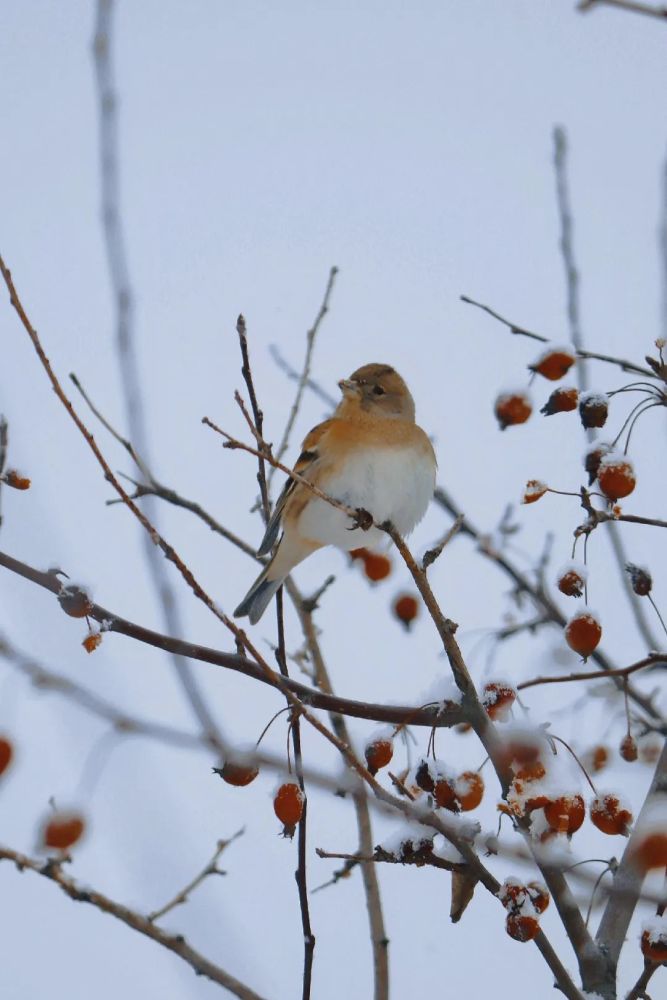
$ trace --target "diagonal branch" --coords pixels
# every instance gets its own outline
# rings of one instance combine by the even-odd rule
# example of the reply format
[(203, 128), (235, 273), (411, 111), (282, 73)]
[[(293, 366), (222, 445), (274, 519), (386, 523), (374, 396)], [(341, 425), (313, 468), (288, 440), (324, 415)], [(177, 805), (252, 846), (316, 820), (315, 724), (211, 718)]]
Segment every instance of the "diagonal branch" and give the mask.
[(211, 962), (190, 946), (181, 934), (172, 934), (155, 926), (149, 919), (106, 896), (97, 890), (82, 886), (63, 872), (61, 864), (53, 860), (40, 861), (4, 846), (0, 846), (0, 861), (5, 860), (12, 862), (20, 872), (27, 870), (48, 879), (60, 887), (65, 894), (75, 901), (89, 904), (114, 917), (134, 930), (144, 935), (175, 954), (189, 964), (197, 974), (205, 977), (223, 987), (242, 1000), (262, 1000), (261, 996), (242, 983), (219, 966)]

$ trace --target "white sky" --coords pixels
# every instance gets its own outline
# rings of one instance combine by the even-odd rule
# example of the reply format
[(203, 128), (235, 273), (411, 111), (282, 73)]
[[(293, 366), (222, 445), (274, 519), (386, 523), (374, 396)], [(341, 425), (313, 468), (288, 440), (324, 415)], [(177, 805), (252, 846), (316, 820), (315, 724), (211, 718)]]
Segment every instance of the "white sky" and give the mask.
[[(459, 301), (461, 292), (481, 299), (516, 321), (562, 341), (567, 335), (551, 154), (553, 124), (568, 127), (577, 260), (582, 273), (582, 323), (588, 348), (641, 359), (661, 332), (662, 289), (657, 237), (665, 149), (666, 29), (649, 20), (604, 10), (582, 18), (569, 2), (259, 3), (145, 1), (118, 5), (115, 54), (120, 120), (123, 213), (137, 305), (137, 336), (156, 473), (250, 541), (259, 541), (252, 458), (225, 452), (200, 422), (204, 413), (233, 432), (245, 432), (231, 395), (241, 384), (234, 321), (244, 311), (269, 440), (279, 439), (294, 391), (269, 357), (271, 343), (297, 366), (332, 263), (341, 271), (316, 350), (315, 375), (327, 390), (361, 363), (387, 360), (404, 375), (416, 397), (419, 421), (435, 439), (442, 481), (479, 524), (491, 530), (529, 477), (576, 490), (584, 441), (576, 416), (536, 420), (500, 436), (492, 414), (493, 395), (508, 382), (522, 384), (535, 348)], [(122, 402), (113, 345), (113, 317), (100, 223), (96, 105), (91, 61), (92, 3), (4, 5), (0, 18), (4, 153), (0, 159), (1, 251), (58, 374), (76, 371), (106, 416), (123, 426)], [(217, 839), (245, 824), (248, 832), (223, 860), (229, 876), (208, 882), (167, 924), (271, 1000), (294, 997), (300, 989), (301, 933), (294, 882), (295, 846), (279, 840), (270, 802), (271, 774), (240, 793), (212, 780), (205, 755), (168, 750), (136, 739), (115, 749), (88, 808), (93, 829), (71, 872), (145, 912), (161, 904), (205, 862)], [(28, 341), (3, 297), (0, 408), (10, 420), (11, 461), (34, 479), (29, 494), (3, 492), (2, 548), (36, 566), (60, 565), (112, 610), (158, 629), (161, 621), (144, 567), (138, 527), (116, 506), (95, 462), (47, 384)], [(1, 865), (3, 998), (162, 997), (205, 1000), (219, 991), (158, 947), (94, 911), (66, 900), (50, 883)], [(449, 879), (436, 872), (386, 867), (381, 870), (395, 999), (446, 989), (453, 995), (513, 997), (530, 982), (531, 996), (551, 996), (551, 977), (538, 953), (505, 937), (500, 906), (479, 890), (461, 926), (449, 925)], [(408, 580), (401, 568), (373, 592), (335, 551), (323, 551), (296, 574), (306, 592), (332, 571), (339, 575), (318, 616), (336, 690), (350, 697), (413, 703), (445, 667), (426, 620), (406, 637), (386, 612), (391, 598)], [(187, 727), (193, 723), (165, 657), (120, 637), (108, 637), (92, 658), (79, 647), (83, 633), (43, 592), (2, 573), (0, 627), (23, 650), (135, 711)], [(54, 696), (39, 695), (1, 666), (0, 725), (17, 740), (19, 760), (2, 787), (2, 842), (29, 851), (49, 796), (69, 801), (102, 725)], [(361, 882), (355, 878), (311, 898), (316, 948), (313, 997), (370, 996), (371, 967)], [(505, 581), (459, 539), (431, 571), (445, 613), (458, 621), (473, 675), (482, 676), (487, 649), (476, 630), (496, 624), (508, 606)], [(162, 530), (223, 608), (233, 609), (254, 575), (254, 566), (183, 512), (162, 509)], [(229, 737), (252, 740), (281, 702), (272, 692), (202, 664), (195, 667)], [(620, 666), (644, 655), (601, 536), (590, 545), (591, 601), (603, 617), (606, 650)], [(550, 496), (519, 513), (518, 553), (539, 553), (545, 529), (555, 530), (554, 563), (565, 561), (579, 513), (576, 500)], [(664, 517), (664, 422), (650, 414), (633, 450), (640, 482), (626, 509)], [(573, 691), (531, 696), (535, 722), (552, 717), (554, 730), (586, 747), (589, 734), (610, 723), (610, 705), (590, 699), (585, 715), (551, 712), (576, 698)], [(309, 847), (355, 850), (354, 817), (340, 799), (313, 794)], [(517, 680), (553, 667), (559, 636), (548, 633), (501, 648), (496, 667)], [(650, 529), (628, 526), (624, 536), (634, 561), (651, 563), (658, 597), (667, 593), (664, 543)], [(173, 574), (188, 637), (229, 649), (229, 639)], [(638, 806), (649, 776), (646, 768), (622, 764), (610, 776)], [(437, 747), (457, 766), (480, 764), (474, 744), (443, 731)], [(440, 536), (448, 521), (433, 508), (412, 538), (417, 551)], [(574, 845), (578, 857), (622, 851), (588, 829)], [(290, 452), (325, 409), (312, 395), (305, 402)], [(305, 760), (332, 768), (336, 759), (307, 731)], [(614, 368), (591, 368), (591, 386), (607, 390), (619, 384)], [(132, 472), (121, 450), (95, 428), (113, 467)], [(542, 922), (572, 969), (574, 964), (551, 911)], [(641, 967), (634, 927), (623, 983), (634, 981)], [(311, 886), (327, 880), (334, 868), (312, 857)], [(267, 614), (254, 638), (273, 640), (273, 619)], [(276, 724), (269, 746), (280, 753), (285, 729)], [(609, 741), (623, 732), (614, 701)], [(298, 627), (290, 614), (288, 644), (299, 646)], [(629, 407), (619, 402), (611, 425), (618, 428)], [(373, 724), (358, 724), (352, 731), (363, 739)], [(493, 789), (483, 822), (493, 824)], [(540, 406), (550, 390), (535, 383)]]

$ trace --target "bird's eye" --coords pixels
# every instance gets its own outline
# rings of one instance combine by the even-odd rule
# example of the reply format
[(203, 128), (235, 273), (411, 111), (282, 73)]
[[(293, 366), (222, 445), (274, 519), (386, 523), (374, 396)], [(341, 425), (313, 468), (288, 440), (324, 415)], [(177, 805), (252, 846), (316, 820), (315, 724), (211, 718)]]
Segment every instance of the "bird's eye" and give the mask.
[(373, 387), (373, 393), (378, 396), (382, 395), (386, 392), (385, 391), (380, 385), (377, 385)]

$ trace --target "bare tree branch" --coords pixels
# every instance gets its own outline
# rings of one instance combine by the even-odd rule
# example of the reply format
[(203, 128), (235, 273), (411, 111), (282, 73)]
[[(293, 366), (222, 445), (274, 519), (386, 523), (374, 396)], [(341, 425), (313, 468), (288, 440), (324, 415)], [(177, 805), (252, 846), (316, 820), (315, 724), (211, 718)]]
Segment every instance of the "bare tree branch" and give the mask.
[(667, 7), (661, 6), (657, 7), (635, 0), (580, 0), (577, 9), (581, 12), (587, 12), (601, 6), (605, 6), (660, 19), (667, 19)]
[(241, 1000), (262, 1000), (261, 996), (242, 983), (219, 966), (211, 962), (190, 946), (182, 935), (170, 933), (158, 927), (147, 918), (89, 887), (84, 888), (63, 872), (61, 863), (52, 859), (41, 861), (0, 845), (0, 861), (7, 860), (13, 863), (20, 872), (28, 870), (48, 879), (60, 887), (72, 900), (89, 904), (110, 915), (169, 950), (189, 964), (198, 975), (202, 975), (226, 989)]
[(186, 903), (192, 893), (211, 875), (221, 875), (226, 874), (217, 867), (217, 863), (228, 846), (245, 833), (242, 827), (231, 838), (219, 840), (213, 855), (204, 868), (168, 902), (161, 908), (150, 913), (147, 918), (152, 924), (177, 906)]

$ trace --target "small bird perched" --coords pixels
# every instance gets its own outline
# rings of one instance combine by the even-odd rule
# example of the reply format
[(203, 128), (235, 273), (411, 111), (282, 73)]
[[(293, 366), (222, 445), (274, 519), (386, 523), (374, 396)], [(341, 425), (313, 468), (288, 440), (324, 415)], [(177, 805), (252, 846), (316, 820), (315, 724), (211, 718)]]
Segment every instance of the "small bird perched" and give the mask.
[[(415, 404), (405, 382), (392, 367), (382, 364), (367, 364), (339, 383), (343, 397), (332, 417), (313, 428), (306, 437), (294, 470), (328, 495), (351, 508), (369, 512), (376, 526), (390, 521), (401, 535), (407, 535), (423, 517), (434, 492), (437, 462), (429, 437), (415, 422)], [(256, 624), (291, 570), (314, 551), (329, 544), (348, 551), (360, 545), (359, 528), (347, 514), (314, 495), (306, 486), (290, 478), (281, 492), (257, 555), (266, 555), (274, 545), (282, 525), (283, 533), (274, 555), (234, 613), (235, 617), (249, 616), (251, 624)], [(364, 544), (373, 546), (384, 537), (384, 533), (372, 525), (364, 535)]]

